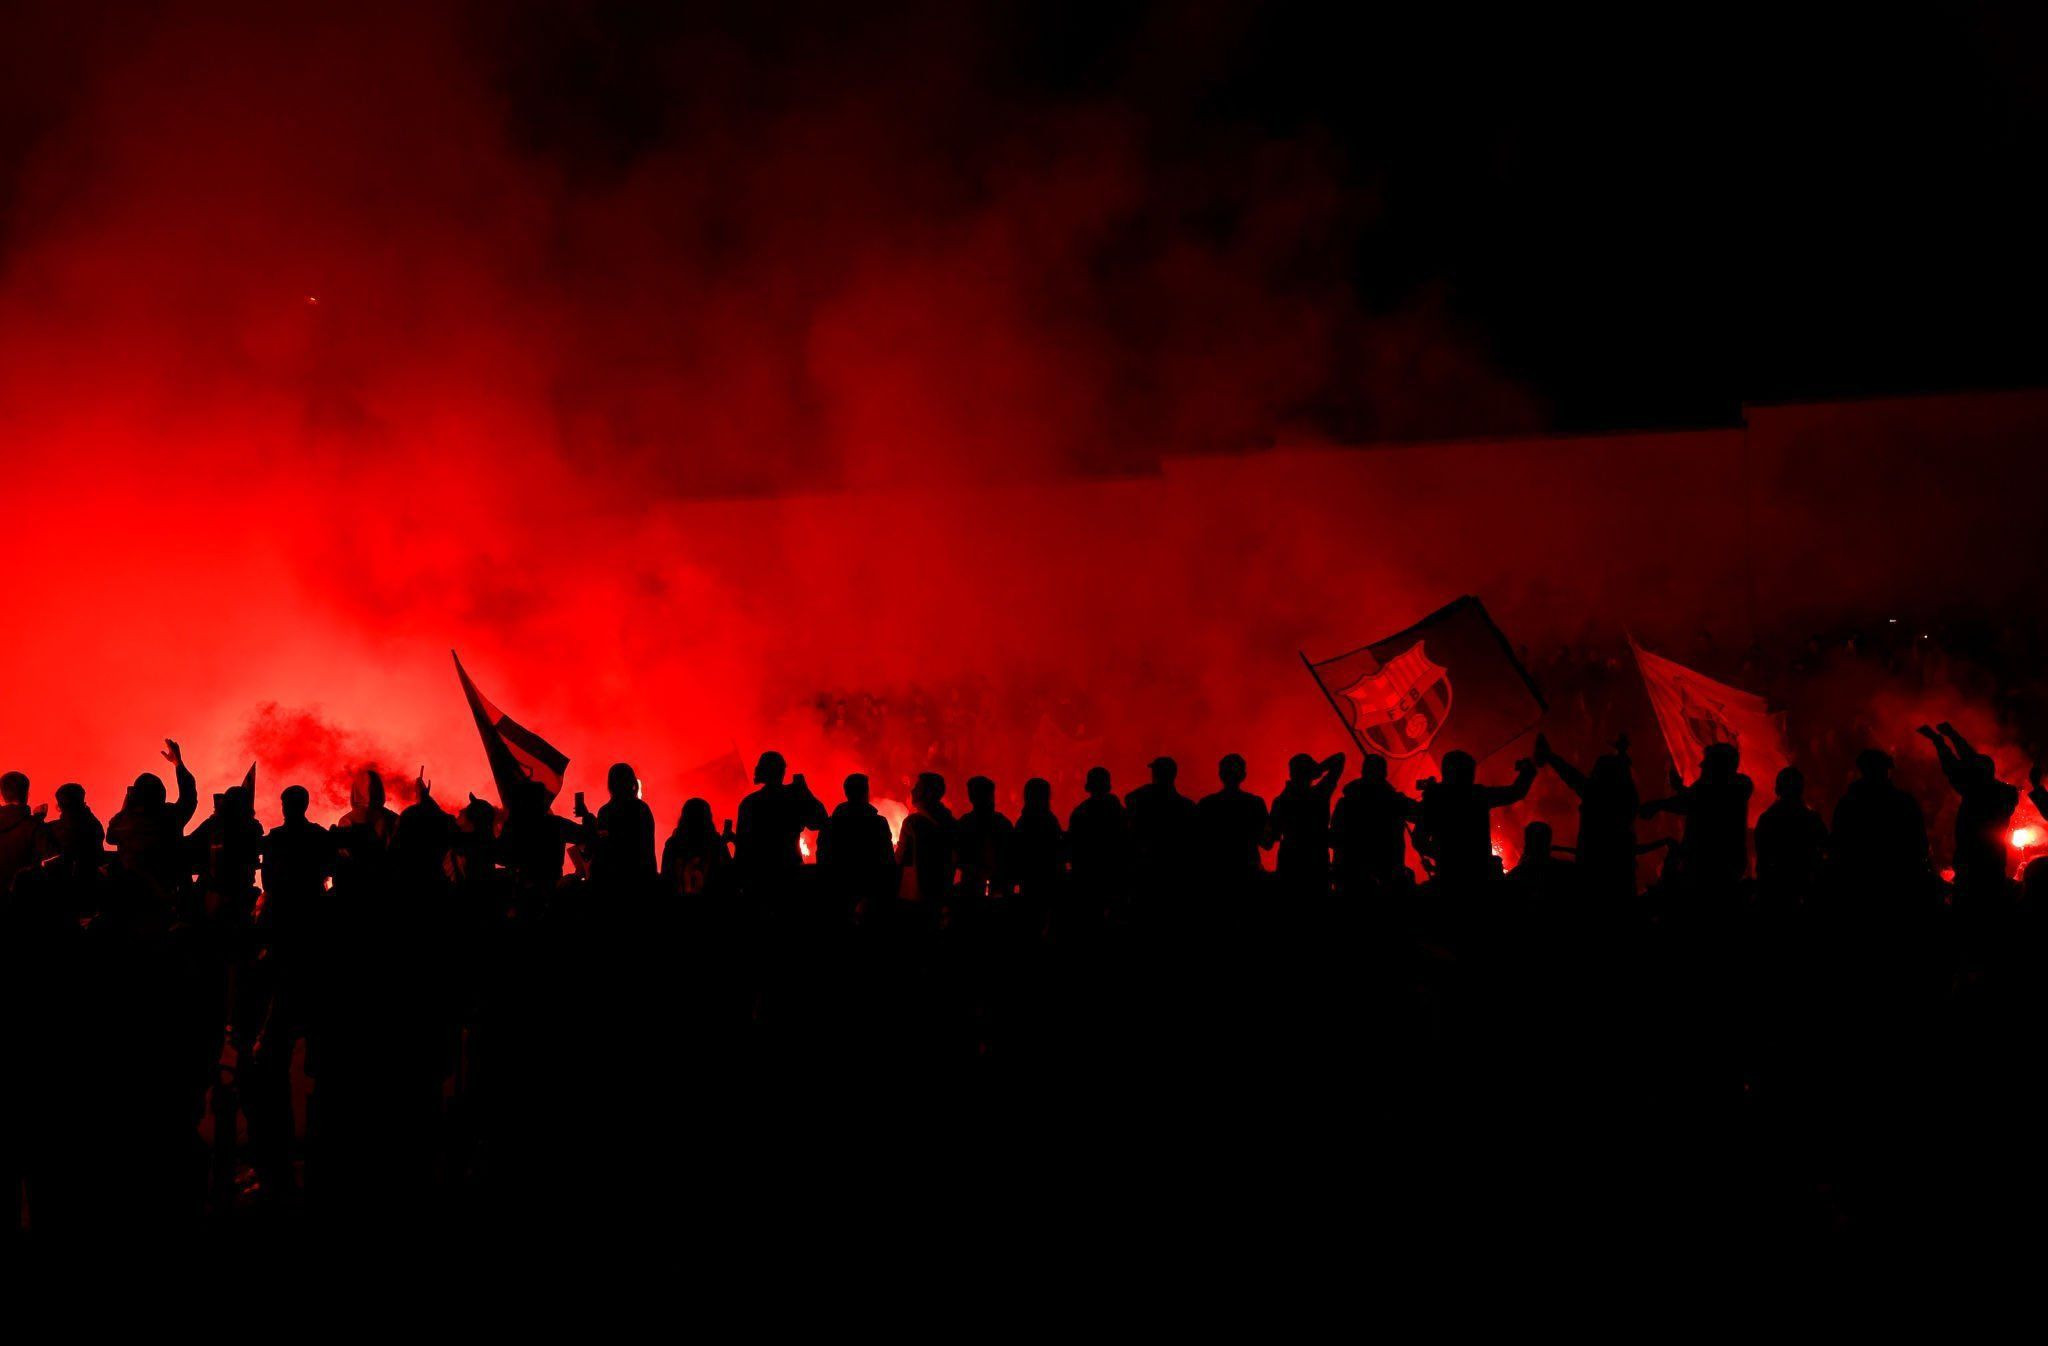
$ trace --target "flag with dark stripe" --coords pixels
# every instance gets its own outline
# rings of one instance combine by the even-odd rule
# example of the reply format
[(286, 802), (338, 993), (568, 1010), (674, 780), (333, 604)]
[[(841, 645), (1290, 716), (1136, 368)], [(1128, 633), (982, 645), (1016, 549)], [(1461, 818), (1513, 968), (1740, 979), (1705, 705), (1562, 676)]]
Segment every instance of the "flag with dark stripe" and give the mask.
[(465, 696), (474, 716), (503, 806), (509, 808), (516, 788), (529, 781), (541, 784), (551, 802), (563, 786), (568, 757), (543, 739), (506, 715), (480, 693), (456, 654), (451, 651)]

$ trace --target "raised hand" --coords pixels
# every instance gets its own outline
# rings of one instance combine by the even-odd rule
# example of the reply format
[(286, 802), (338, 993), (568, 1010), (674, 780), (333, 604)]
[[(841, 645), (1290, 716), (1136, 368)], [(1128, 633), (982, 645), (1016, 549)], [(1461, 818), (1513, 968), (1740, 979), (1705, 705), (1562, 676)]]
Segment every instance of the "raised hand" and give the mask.
[(174, 739), (166, 738), (164, 742), (166, 746), (161, 755), (175, 766), (183, 766), (181, 747)]

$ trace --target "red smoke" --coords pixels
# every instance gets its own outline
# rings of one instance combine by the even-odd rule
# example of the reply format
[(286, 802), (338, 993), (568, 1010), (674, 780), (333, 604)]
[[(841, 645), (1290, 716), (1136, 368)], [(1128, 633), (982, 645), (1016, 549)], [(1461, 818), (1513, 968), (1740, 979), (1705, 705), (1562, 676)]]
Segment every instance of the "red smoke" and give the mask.
[[(659, 814), (673, 817), (686, 771), (776, 745), (831, 798), (840, 772), (868, 767), (888, 797), (917, 769), (988, 770), (1012, 804), (1022, 776), (1108, 762), (1126, 787), (1155, 751), (1176, 752), (1196, 793), (1222, 751), (1243, 749), (1268, 790), (1288, 751), (1346, 746), (1295, 660), (1378, 638), (1464, 591), (1481, 592), (1511, 637), (1538, 645), (1748, 625), (1829, 608), (1828, 593), (1777, 581), (1778, 538), (1853, 539), (1826, 470), (1741, 437), (1254, 455), (1261, 444), (1531, 427), (1536, 411), (1427, 303), (1367, 312), (1348, 282), (1374, 203), (1341, 185), (1324, 145), (1213, 119), (1138, 46), (1125, 81), (1150, 101), (1016, 91), (999, 78), (1003, 29), (939, 5), (857, 30), (850, 18), (795, 36), (677, 27), (633, 45), (577, 15), (448, 5), (353, 6), (308, 18), (256, 6), (204, 16), (65, 4), (0, 18), (0, 221), (0, 521), (17, 562), (1, 751), (48, 791), (77, 778), (105, 812), (167, 734), (184, 742), (206, 792), (259, 760), (263, 812), (294, 779), (330, 802), (352, 768), (375, 761), (399, 784), (422, 762), (444, 800), (490, 783), (446, 653), (456, 647), (489, 697), (571, 755), (569, 789), (598, 790), (611, 760), (632, 759)], [(1233, 39), (1222, 24), (1173, 37), (1180, 76)], [(1861, 612), (1901, 595), (1867, 567), (1834, 567)], [(1740, 482), (1776, 493), (1743, 524)], [(1867, 510), (1913, 509), (1899, 489)]]

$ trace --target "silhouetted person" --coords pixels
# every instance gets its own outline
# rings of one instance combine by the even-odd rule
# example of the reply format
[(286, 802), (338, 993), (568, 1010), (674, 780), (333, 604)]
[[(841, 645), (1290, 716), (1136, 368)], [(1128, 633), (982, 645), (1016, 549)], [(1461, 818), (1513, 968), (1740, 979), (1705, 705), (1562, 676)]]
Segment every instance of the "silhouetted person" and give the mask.
[(1937, 727), (1919, 726), (1917, 731), (1935, 746), (1944, 775), (1957, 795), (1954, 860), (1957, 892), (1977, 895), (1996, 891), (2008, 878), (2008, 828), (2019, 801), (2018, 789), (1997, 779), (1995, 763), (1989, 755), (1977, 752), (1952, 725), (1945, 721)]
[(967, 782), (969, 809), (957, 819), (956, 840), (962, 891), (970, 897), (1000, 897), (1006, 894), (1010, 881), (1010, 849), (1013, 824), (996, 807), (996, 784), (986, 776), (973, 776)]
[(1331, 829), (1339, 887), (1349, 895), (1364, 896), (1401, 886), (1411, 879), (1405, 864), (1408, 826), (1420, 815), (1420, 803), (1395, 787), (1389, 782), (1386, 758), (1368, 753), (1361, 761), (1360, 777), (1345, 785), (1333, 813)]
[(780, 753), (771, 751), (760, 754), (753, 778), (758, 788), (740, 802), (737, 815), (736, 860), (744, 883), (775, 885), (789, 881), (802, 867), (800, 837), (805, 830), (821, 830), (828, 819), (823, 806), (810, 791), (801, 773), (785, 785), (786, 762)]
[(640, 796), (640, 781), (632, 765), (617, 762), (607, 773), (608, 800), (593, 817), (581, 804), (584, 838), (590, 857), (590, 877), (595, 884), (640, 891), (656, 877), (655, 822), (651, 809)]
[(275, 932), (282, 938), (296, 937), (303, 929), (332, 872), (334, 860), (333, 842), (328, 830), (307, 818), (310, 800), (306, 787), (293, 785), (279, 795), (283, 821), (264, 838), (262, 864), (265, 909)]
[(1098, 915), (1110, 897), (1120, 892), (1128, 874), (1129, 837), (1124, 805), (1113, 793), (1109, 769), (1099, 766), (1089, 768), (1084, 781), (1085, 798), (1071, 811), (1066, 830), (1076, 898)]
[(579, 831), (575, 824), (551, 811), (552, 798), (543, 784), (531, 780), (515, 783), (500, 825), (497, 852), (514, 885), (529, 897), (551, 891), (563, 877), (566, 845), (577, 838)]
[(1583, 772), (1553, 751), (1545, 735), (1537, 736), (1534, 758), (1540, 765), (1549, 767), (1579, 798), (1579, 816), (1575, 850), (1577, 873), (1591, 899), (1606, 902), (1622, 902), (1635, 895), (1636, 856), (1640, 853), (1636, 830), (1640, 802), (1628, 753), (1627, 735), (1617, 738), (1614, 751), (1597, 757), (1590, 772)]
[(448, 856), (454, 844), (456, 822), (431, 796), (431, 784), (421, 771), (415, 782), (415, 801), (399, 814), (393, 834), (391, 853), (397, 877), (403, 882), (414, 885), (437, 885), (444, 881)]
[(870, 779), (863, 773), (853, 773), (843, 781), (843, 801), (835, 807), (820, 837), (819, 863), (831, 885), (838, 890), (849, 909), (866, 907), (872, 912), (874, 903), (891, 898), (896, 873), (893, 841), (887, 820), (872, 804)]
[(99, 870), (105, 859), (105, 827), (87, 804), (84, 787), (75, 783), (65, 783), (55, 793), (57, 814), (49, 823), (62, 877), (71, 885), (91, 885), (97, 881)]
[(196, 809), (196, 783), (184, 764), (177, 742), (167, 739), (163, 756), (173, 764), (179, 793), (168, 803), (162, 779), (145, 772), (129, 788), (122, 807), (107, 824), (107, 840), (117, 853), (121, 871), (132, 882), (141, 884), (151, 897), (169, 903), (179, 890), (184, 829)]
[(388, 848), (396, 832), (399, 816), (386, 805), (386, 790), (380, 772), (373, 768), (364, 768), (355, 775), (350, 788), (350, 808), (336, 823), (333, 830), (342, 848), (363, 848), (373, 845), (379, 848)]
[(1125, 801), (1125, 813), (1130, 834), (1134, 877), (1154, 905), (1184, 898), (1199, 859), (1196, 843), (1197, 805), (1177, 789), (1177, 762), (1163, 755), (1150, 762), (1151, 781), (1129, 792)]
[(35, 868), (56, 853), (56, 844), (45, 823), (46, 808), (31, 810), (27, 802), (30, 785), (29, 777), (19, 772), (8, 772), (0, 776), (0, 897), (4, 897), (18, 875)]
[(1547, 822), (1535, 820), (1526, 824), (1523, 831), (1522, 849), (1516, 865), (1506, 877), (1534, 898), (1552, 898), (1565, 894), (1576, 882), (1575, 863), (1557, 858), (1560, 848), (1555, 847), (1553, 830)]
[(1492, 848), (1491, 811), (1519, 803), (1527, 795), (1538, 769), (1532, 757), (1517, 761), (1515, 781), (1503, 786), (1483, 785), (1476, 781), (1476, 760), (1468, 753), (1455, 749), (1442, 757), (1440, 780), (1424, 784), (1421, 794), (1417, 840), (1417, 850), (1433, 859), (1437, 883), (1454, 887), (1497, 876), (1500, 866)]
[(902, 876), (900, 893), (907, 902), (933, 904), (945, 901), (949, 894), (956, 863), (956, 819), (943, 802), (946, 786), (943, 776), (928, 772), (918, 775), (911, 792), (912, 809), (903, 824), (897, 840), (896, 857)]
[(208, 911), (226, 909), (235, 919), (246, 920), (253, 906), (255, 872), (259, 865), (264, 832), (253, 811), (253, 802), (244, 786), (236, 785), (215, 796), (215, 810), (194, 829), (190, 838), (191, 870), (202, 878), (202, 890)]
[(684, 803), (675, 829), (663, 844), (660, 873), (666, 890), (681, 897), (694, 898), (723, 894), (731, 862), (730, 840), (718, 830), (710, 802), (695, 796)]
[(1269, 816), (1269, 832), (1278, 845), (1276, 873), (1283, 890), (1295, 898), (1321, 897), (1329, 891), (1330, 818), (1333, 798), (1347, 759), (1343, 753), (1334, 754), (1319, 762), (1302, 752), (1289, 759), (1289, 779), (1272, 804)]
[(1058, 889), (1064, 864), (1065, 838), (1059, 819), (1052, 807), (1052, 792), (1049, 780), (1034, 777), (1024, 783), (1021, 809), (1014, 826), (1013, 849), (1015, 873), (1020, 893), (1031, 907), (1042, 915), (1048, 911)]
[(1197, 821), (1201, 855), (1216, 883), (1240, 890), (1257, 879), (1263, 868), (1260, 858), (1268, 827), (1268, 809), (1265, 799), (1243, 788), (1248, 773), (1245, 758), (1234, 752), (1218, 761), (1219, 790), (1203, 797), (1197, 806)]
[(1833, 856), (1844, 883), (1852, 890), (1864, 892), (1904, 889), (1926, 872), (1928, 840), (1924, 814), (1918, 801), (1892, 781), (1893, 759), (1880, 749), (1868, 748), (1857, 755), (1858, 778), (1850, 783), (1836, 809), (1830, 831)]
[(1739, 751), (1733, 743), (1714, 743), (1705, 747), (1697, 779), (1688, 787), (1674, 768), (1671, 774), (1672, 796), (1643, 804), (1638, 812), (1646, 819), (1660, 813), (1675, 813), (1685, 820), (1677, 852), (1681, 876), (1692, 883), (1713, 888), (1728, 888), (1741, 881), (1748, 869), (1748, 810), (1754, 787), (1751, 779), (1739, 770)]
[(1775, 801), (1760, 816), (1755, 831), (1756, 869), (1760, 888), (1773, 895), (1798, 897), (1811, 894), (1819, 878), (1828, 840), (1826, 824), (1819, 812), (1804, 804), (1805, 779), (1799, 769), (1787, 766), (1779, 771), (1774, 785)]

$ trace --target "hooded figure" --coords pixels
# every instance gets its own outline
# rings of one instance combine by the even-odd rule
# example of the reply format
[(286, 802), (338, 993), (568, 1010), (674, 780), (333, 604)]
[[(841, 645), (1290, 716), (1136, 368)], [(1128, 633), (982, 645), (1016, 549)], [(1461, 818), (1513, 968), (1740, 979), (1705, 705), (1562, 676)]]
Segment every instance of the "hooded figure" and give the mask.
[(395, 834), (399, 819), (397, 814), (386, 806), (386, 791), (380, 774), (375, 768), (362, 768), (350, 784), (350, 809), (335, 825), (335, 832), (355, 834), (361, 841), (374, 841), (379, 847), (388, 847)]
[(163, 756), (174, 765), (178, 791), (175, 801), (167, 802), (164, 782), (155, 774), (143, 773), (129, 789), (121, 809), (107, 824), (107, 840), (117, 851), (122, 874), (153, 886), (160, 897), (169, 898), (181, 884), (183, 830), (196, 810), (196, 782), (183, 763), (181, 751), (175, 741), (167, 740)]
[(104, 857), (105, 827), (88, 806), (84, 788), (76, 783), (67, 783), (58, 788), (55, 795), (58, 811), (50, 826), (59, 856), (64, 877), (72, 883), (89, 882), (96, 878)]

